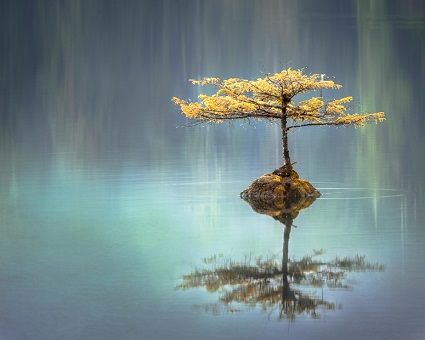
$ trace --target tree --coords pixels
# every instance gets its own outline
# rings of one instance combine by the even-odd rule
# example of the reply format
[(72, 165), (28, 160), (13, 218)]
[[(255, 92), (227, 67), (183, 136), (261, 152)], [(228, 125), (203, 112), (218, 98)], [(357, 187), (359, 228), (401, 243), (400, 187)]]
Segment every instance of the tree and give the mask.
[[(281, 124), (284, 167), (291, 172), (292, 166), (288, 145), (288, 132), (293, 129), (310, 126), (345, 126), (352, 125), (356, 127), (361, 127), (367, 122), (373, 122), (377, 123), (385, 120), (383, 112), (364, 114), (355, 113), (351, 114), (347, 113), (352, 97), (348, 96), (343, 98), (324, 101), (321, 95), (323, 89), (338, 89), (342, 87), (320, 74), (313, 74), (309, 75), (303, 74), (303, 70), (293, 70), (289, 68), (275, 74), (264, 73), (264, 77), (256, 80), (249, 80), (237, 78), (232, 78), (223, 80), (218, 78), (204, 78), (200, 80), (189, 80), (194, 84), (214, 86), (218, 91), (212, 95), (199, 94), (199, 102), (187, 101), (174, 97), (173, 102), (180, 106), (182, 113), (192, 120), (193, 124), (209, 122), (218, 123), (228, 120), (243, 119), (248, 120), (252, 119), (273, 121)], [(296, 102), (294, 97), (315, 91), (320, 91), (320, 95)]]

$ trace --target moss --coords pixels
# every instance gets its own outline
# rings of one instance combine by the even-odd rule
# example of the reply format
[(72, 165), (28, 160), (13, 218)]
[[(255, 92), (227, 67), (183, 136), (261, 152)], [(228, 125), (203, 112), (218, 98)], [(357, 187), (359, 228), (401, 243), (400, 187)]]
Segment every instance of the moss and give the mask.
[(253, 181), (253, 183), (245, 190), (241, 194), (241, 198), (262, 198), (267, 199), (272, 197), (274, 201), (277, 198), (283, 198), (291, 200), (299, 200), (300, 198), (311, 197), (320, 197), (320, 192), (316, 189), (307, 181), (299, 178), (298, 174), (294, 170), (290, 176), (280, 176), (276, 174), (265, 174)]
[(251, 185), (241, 193), (241, 197), (251, 205), (253, 209), (257, 212), (275, 217), (285, 215), (294, 218), (298, 215), (299, 211), (307, 207), (313, 203), (316, 198), (320, 196), (320, 192), (316, 189), (307, 181), (299, 178), (298, 174), (292, 169), (290, 173), (286, 172), (284, 176), (279, 175), (275, 173), (265, 174), (253, 181)]

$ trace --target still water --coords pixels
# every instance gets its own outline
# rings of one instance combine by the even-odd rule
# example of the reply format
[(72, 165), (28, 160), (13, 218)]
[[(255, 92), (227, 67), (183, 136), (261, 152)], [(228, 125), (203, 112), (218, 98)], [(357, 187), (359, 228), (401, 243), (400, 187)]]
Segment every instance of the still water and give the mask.
[[(2, 162), (1, 181), (1, 314), (0, 333), (3, 339), (37, 339), (242, 338), (368, 338), (373, 339), (402, 338), (419, 339), (425, 330), (422, 311), (424, 274), (423, 270), (425, 235), (423, 228), (422, 202), (415, 192), (398, 189), (389, 185), (374, 189), (356, 186), (348, 182), (329, 181), (315, 183), (323, 195), (295, 218), (289, 243), (289, 258), (300, 258), (319, 249), (326, 250), (321, 259), (361, 255), (369, 262), (386, 266), (384, 271), (347, 273), (348, 289), (316, 288), (311, 292), (338, 306), (335, 310), (318, 310), (315, 319), (309, 313), (299, 313), (292, 321), (279, 317), (279, 302), (266, 308), (259, 303), (225, 305), (220, 302), (220, 291), (209, 293), (203, 288), (179, 290), (184, 276), (197, 268), (206, 267), (202, 260), (215, 255), (238, 261), (276, 256), (281, 258), (284, 226), (269, 216), (257, 214), (237, 194), (249, 184), (250, 178), (241, 176), (239, 168), (247, 162), (242, 158), (200, 158), (194, 167), (177, 158), (166, 161), (161, 168), (155, 168), (134, 153), (117, 150), (102, 155), (92, 162), (80, 163), (73, 161), (76, 155), (69, 152), (41, 153), (23, 158), (16, 157), (9, 168)], [(215, 168), (213, 162), (225, 165)], [(329, 178), (335, 179), (334, 174), (328, 173)]]
[[(424, 309), (425, 219), (424, 207), (425, 179), (424, 137), (425, 81), (425, 8), (422, 1), (306, 1), (232, 1), (110, 1), (2, 1), (0, 5), (0, 253), (0, 339), (422, 339), (425, 335)], [(279, 71), (289, 64), (292, 68), (305, 67), (315, 73), (324, 72), (345, 86), (340, 93), (324, 93), (325, 97), (353, 95), (358, 111), (385, 111), (387, 122), (359, 129), (309, 129), (289, 135), (291, 157), (300, 176), (310, 181), (323, 195), (301, 212), (286, 235), (284, 225), (272, 217), (255, 212), (239, 195), (255, 178), (282, 165), (279, 127), (267, 124), (175, 128), (185, 122), (172, 105), (170, 97), (195, 98), (200, 89), (187, 84), (187, 78), (210, 76), (257, 78), (262, 70)], [(290, 264), (316, 252), (322, 273), (325, 265), (337, 259), (360, 257), (373, 267), (342, 270), (332, 266), (327, 278), (342, 275), (338, 281), (327, 279), (311, 284), (293, 279), (287, 284), (297, 297), (315, 297), (316, 305), (282, 314), (283, 298), (226, 301), (224, 297), (236, 287), (229, 283), (212, 290), (203, 286), (182, 288), (188, 275), (198, 270), (215, 271), (222, 265), (249, 264), (272, 260), (280, 267), (286, 251)], [(318, 274), (313, 267), (307, 275)], [(268, 285), (283, 283), (271, 280)]]

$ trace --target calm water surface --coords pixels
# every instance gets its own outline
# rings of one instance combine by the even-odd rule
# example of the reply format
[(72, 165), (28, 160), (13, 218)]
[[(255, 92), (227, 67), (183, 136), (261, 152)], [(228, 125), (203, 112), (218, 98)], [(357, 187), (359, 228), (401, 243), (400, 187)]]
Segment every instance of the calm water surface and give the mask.
[(314, 292), (341, 307), (334, 310), (317, 310), (317, 319), (306, 313), (297, 314), (294, 321), (280, 320), (277, 306), (262, 309), (261, 304), (235, 305), (233, 313), (219, 301), (220, 293), (209, 293), (204, 289), (176, 290), (184, 275), (204, 266), (202, 259), (215, 255), (229, 257), (236, 261), (258, 257), (282, 256), (283, 225), (268, 216), (255, 213), (237, 194), (249, 184), (249, 179), (240, 176), (238, 169), (245, 161), (241, 158), (221, 171), (202, 165), (202, 158), (197, 166), (188, 166), (176, 159), (167, 161), (162, 169), (157, 169), (144, 162), (137, 154), (118, 150), (101, 155), (95, 162), (77, 163), (73, 153), (46, 153), (14, 160), (13, 167), (2, 165), (1, 192), (1, 336), (5, 339), (37, 338), (41, 339), (188, 338), (352, 338), (389, 338), (406, 337), (419, 340), (425, 325), (422, 318), (424, 245), (423, 216), (419, 211), (422, 203), (416, 193), (397, 189), (390, 186), (374, 189), (350, 186), (345, 182), (325, 182), (316, 184), (323, 196), (302, 212), (294, 222), (289, 245), (289, 258), (300, 258), (316, 249), (326, 249), (325, 259), (363, 254), (367, 261), (384, 265), (384, 272), (349, 273), (350, 289), (318, 289)]

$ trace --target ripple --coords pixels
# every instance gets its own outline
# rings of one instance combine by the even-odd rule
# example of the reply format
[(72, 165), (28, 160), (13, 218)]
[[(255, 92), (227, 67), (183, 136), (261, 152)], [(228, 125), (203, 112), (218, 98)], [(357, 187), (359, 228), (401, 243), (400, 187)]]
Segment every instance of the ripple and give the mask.
[(373, 189), (364, 187), (319, 187), (317, 188), (321, 193), (320, 200), (354, 200), (371, 199), (384, 198), (405, 197), (407, 192), (398, 189), (384, 188)]

